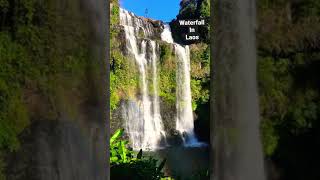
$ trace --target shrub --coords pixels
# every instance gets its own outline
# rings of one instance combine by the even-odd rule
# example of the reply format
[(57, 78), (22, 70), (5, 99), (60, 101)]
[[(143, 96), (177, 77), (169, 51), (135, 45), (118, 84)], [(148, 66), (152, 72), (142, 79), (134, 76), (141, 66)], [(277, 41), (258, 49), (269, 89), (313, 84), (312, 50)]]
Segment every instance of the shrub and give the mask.
[(125, 179), (138, 180), (159, 180), (165, 177), (162, 171), (166, 161), (165, 158), (158, 166), (158, 160), (151, 157), (147, 158), (143, 156), (141, 149), (138, 154), (134, 157), (134, 152), (127, 147), (128, 141), (121, 139), (124, 131), (123, 129), (118, 129), (110, 139), (110, 149), (111, 179), (127, 180)]

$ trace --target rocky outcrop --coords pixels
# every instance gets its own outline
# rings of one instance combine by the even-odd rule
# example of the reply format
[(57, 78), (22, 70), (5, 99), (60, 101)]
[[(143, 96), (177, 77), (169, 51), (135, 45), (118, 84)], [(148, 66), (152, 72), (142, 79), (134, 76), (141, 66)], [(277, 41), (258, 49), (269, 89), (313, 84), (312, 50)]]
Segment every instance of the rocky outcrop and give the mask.
[[(161, 38), (161, 33), (163, 30), (163, 22), (158, 20), (154, 20), (152, 19), (139, 16), (136, 15), (131, 12), (128, 12), (131, 17), (131, 19), (125, 19), (127, 25), (134, 27), (139, 27), (138, 30), (140, 32), (136, 32), (134, 33), (138, 34), (139, 38), (148, 38), (154, 40), (160, 40)], [(120, 26), (120, 28), (124, 28), (122, 27)], [(145, 28), (145, 33), (144, 31)]]

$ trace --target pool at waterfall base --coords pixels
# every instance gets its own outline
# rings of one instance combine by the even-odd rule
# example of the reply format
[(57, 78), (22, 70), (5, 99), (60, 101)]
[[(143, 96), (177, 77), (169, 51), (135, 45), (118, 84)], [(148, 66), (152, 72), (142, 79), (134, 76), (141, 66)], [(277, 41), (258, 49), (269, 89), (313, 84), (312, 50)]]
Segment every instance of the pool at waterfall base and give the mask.
[(153, 151), (148, 151), (144, 153), (147, 156), (152, 156), (156, 158), (161, 162), (164, 158), (166, 161), (164, 168), (164, 172), (166, 176), (174, 177), (174, 178), (183, 180), (188, 179), (195, 179), (199, 176), (208, 173), (209, 165), (209, 146), (194, 147), (176, 146), (172, 146), (163, 148)]

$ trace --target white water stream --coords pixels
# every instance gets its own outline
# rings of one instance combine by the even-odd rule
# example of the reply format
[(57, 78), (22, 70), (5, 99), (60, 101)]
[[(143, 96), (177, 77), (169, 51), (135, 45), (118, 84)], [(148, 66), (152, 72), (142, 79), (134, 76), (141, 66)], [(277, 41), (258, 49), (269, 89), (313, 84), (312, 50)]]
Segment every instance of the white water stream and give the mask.
[(171, 30), (169, 25), (165, 25), (161, 37), (162, 40), (167, 42), (173, 44), (175, 49), (175, 54), (177, 58), (176, 81), (176, 106), (177, 110), (176, 121), (176, 128), (183, 136), (184, 146), (197, 146), (201, 145), (195, 136), (194, 131), (194, 122), (192, 106), (192, 99), (190, 83), (190, 53), (188, 45), (183, 47), (180, 44), (174, 43), (172, 36)]
[[(125, 110), (126, 128), (129, 135), (133, 149), (153, 150), (159, 147), (159, 143), (162, 137), (165, 137), (165, 133), (163, 129), (158, 97), (158, 86), (157, 69), (156, 42), (146, 38), (137, 40), (140, 30), (143, 30), (144, 37), (148, 37), (152, 33), (150, 27), (140, 19), (135, 17), (133, 14), (123, 9), (120, 9), (120, 23), (124, 28), (125, 32), (127, 49), (135, 61), (139, 69), (140, 79), (140, 86), (141, 96), (138, 101), (139, 107), (136, 111), (132, 103), (128, 105), (126, 112)], [(152, 69), (153, 97), (152, 99), (149, 91), (148, 72), (148, 68)], [(149, 64), (151, 61), (151, 68)]]

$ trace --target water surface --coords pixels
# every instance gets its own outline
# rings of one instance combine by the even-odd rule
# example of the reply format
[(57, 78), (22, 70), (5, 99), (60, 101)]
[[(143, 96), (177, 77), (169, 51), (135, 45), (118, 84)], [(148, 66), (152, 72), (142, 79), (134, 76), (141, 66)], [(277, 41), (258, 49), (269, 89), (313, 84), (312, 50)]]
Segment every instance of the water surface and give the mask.
[[(195, 176), (200, 173), (205, 174), (209, 167), (209, 147), (186, 147), (180, 146), (178, 147), (170, 147), (163, 149), (158, 150), (155, 152), (149, 152), (146, 154), (152, 155), (158, 159), (162, 159), (166, 158), (166, 163), (164, 169), (165, 174), (169, 176), (184, 180), (187, 179), (198, 179)], [(204, 177), (200, 180), (206, 180)]]

